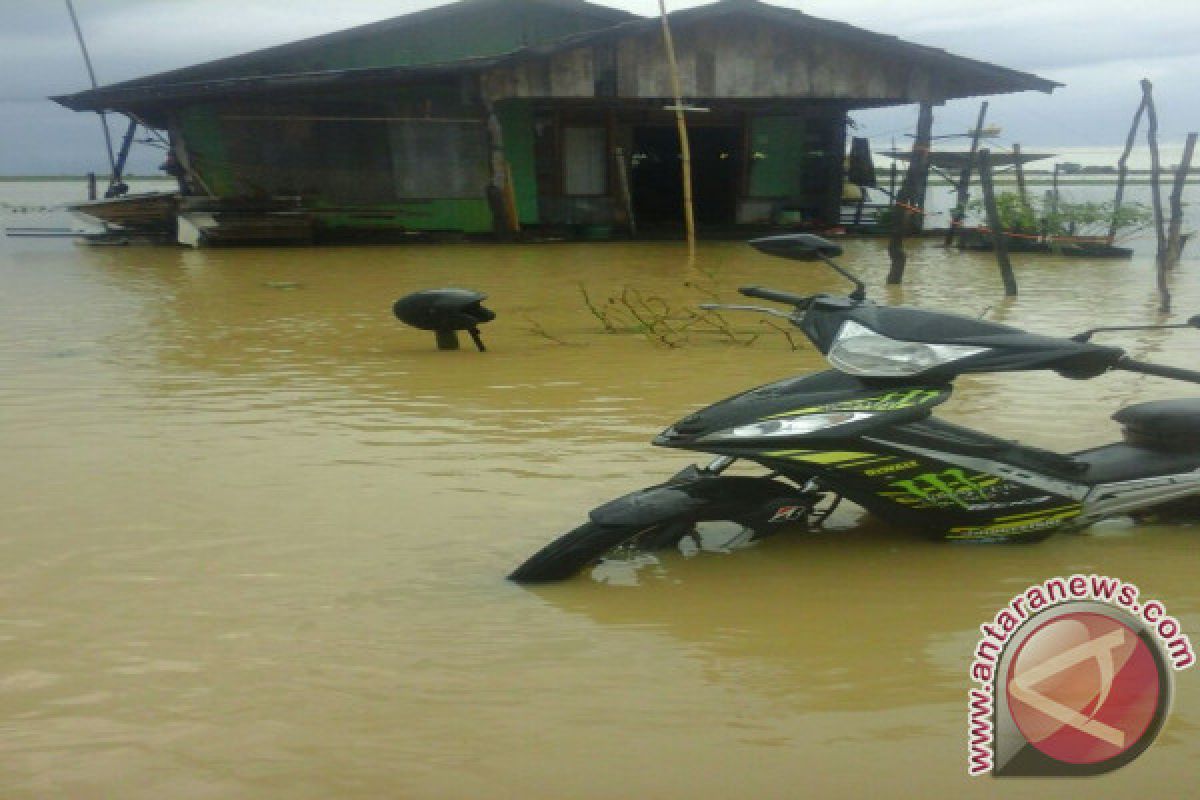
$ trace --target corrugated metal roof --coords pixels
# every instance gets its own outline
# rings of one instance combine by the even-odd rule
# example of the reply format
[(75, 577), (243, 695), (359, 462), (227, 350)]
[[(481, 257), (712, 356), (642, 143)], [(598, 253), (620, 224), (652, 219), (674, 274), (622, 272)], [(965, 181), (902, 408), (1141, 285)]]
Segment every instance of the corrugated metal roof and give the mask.
[[(510, 61), (539, 58), (581, 46), (657, 31), (660, 21), (655, 18), (638, 17), (578, 0), (465, 0), (461, 2), (261, 51), (52, 99), (73, 110), (119, 110), (206, 97), (254, 94), (291, 89), (317, 89), (346, 84), (364, 84), (420, 80), (478, 71)], [(282, 74), (251, 74), (204, 77), (211, 69), (219, 73), (254, 64), (266, 54), (275, 56), (386, 34), (417, 21), (458, 18), (499, 2), (547, 4), (563, 10), (612, 13), (615, 24), (506, 52), (443, 62), (383, 67), (307, 71)], [(679, 26), (728, 14), (747, 15), (863, 48), (925, 63), (957, 78), (968, 88), (947, 98), (1032, 90), (1050, 92), (1062, 84), (1028, 73), (955, 55), (940, 49), (912, 43), (899, 38), (752, 0), (721, 0), (713, 4), (670, 13), (672, 24)]]
[[(368, 73), (378, 68), (424, 67), (455, 63), (470, 67), (475, 60), (510, 53), (519, 46), (544, 43), (539, 41), (489, 48), (485, 46), (465, 57), (442, 54), (431, 58), (406, 60), (401, 52), (406, 39), (429, 51), (430, 32), (450, 40), (462, 39), (463, 27), (485, 12), (501, 10), (506, 18), (517, 19), (537, 11), (554, 12), (579, 20), (582, 27), (605, 28), (637, 17), (631, 13), (581, 0), (459, 0), (443, 5), (352, 28), (114, 84), (83, 92), (51, 98), (77, 110), (94, 110), (93, 105), (84, 105), (93, 94), (96, 100), (138, 96), (137, 87), (187, 86), (188, 97), (199, 83), (229, 84), (243, 79), (280, 78), (292, 79), (300, 75), (361, 70)], [(326, 69), (277, 69), (278, 63), (317, 58), (321, 53), (392, 38), (397, 46), (390, 63), (351, 67), (332, 66)], [(162, 91), (155, 91), (154, 96), (166, 96)]]

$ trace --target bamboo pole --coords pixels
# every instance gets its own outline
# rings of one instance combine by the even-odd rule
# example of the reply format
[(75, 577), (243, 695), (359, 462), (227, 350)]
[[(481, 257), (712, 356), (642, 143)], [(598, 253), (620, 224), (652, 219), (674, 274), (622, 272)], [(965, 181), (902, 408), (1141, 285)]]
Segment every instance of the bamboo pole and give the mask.
[(1144, 92), (1136, 112), (1126, 141), (1124, 150), (1118, 161), (1118, 177), (1114, 201), (1113, 218), (1110, 224), (1107, 241), (1110, 246), (1114, 243), (1118, 227), (1119, 215), (1123, 200), (1124, 192), (1128, 171), (1127, 162), (1134, 146), (1139, 126), (1147, 104), (1147, 97)]
[[(82, 53), (92, 88), (98, 88), (98, 84), (88, 49), (73, 5), (72, 0), (66, 0), (67, 9)], [(98, 112), (102, 126), (110, 168), (110, 176), (115, 176), (116, 171), (115, 158), (111, 136), (105, 112)], [(110, 177), (110, 186), (116, 183), (116, 177)]]
[(996, 203), (989, 149), (979, 150), (980, 180), (990, 228), (991, 228), (995, 254), (1005, 288), (1006, 296), (1015, 297), (1018, 293), (1018, 287), (1009, 257), (1007, 237)]
[(903, 245), (903, 239), (912, 229), (913, 203), (917, 195), (919, 175), (927, 175), (929, 162), (933, 114), (931, 104), (926, 102), (920, 104), (916, 137), (912, 149), (908, 167), (899, 194), (899, 198), (893, 205), (893, 228), (889, 242), (888, 250), (891, 261), (891, 267), (886, 282), (890, 285), (902, 284), (907, 258)]
[(1181, 258), (1183, 242), (1182, 234), (1183, 212), (1182, 197), (1197, 141), (1197, 133), (1193, 132), (1188, 134), (1183, 155), (1175, 175), (1174, 184), (1170, 198), (1171, 214), (1167, 237), (1166, 267), (1171, 268), (1177, 266)]
[(969, 187), (973, 168), (989, 104), (986, 100), (981, 105), (976, 125), (972, 133), (971, 143), (967, 162), (962, 169), (957, 187), (955, 206), (952, 213), (951, 223), (946, 232), (943, 244), (948, 247), (953, 243), (954, 237), (958, 234), (961, 242), (961, 233), (960, 229), (964, 219), (969, 198)]
[(1167, 284), (1167, 241), (1164, 224), (1160, 184), (1160, 176), (1161, 166), (1157, 139), (1158, 123), (1152, 92), (1152, 83), (1144, 78), (1141, 83), (1146, 105), (1146, 112), (1148, 124), (1147, 136), (1151, 157), (1151, 189), (1154, 224), (1157, 239), (1156, 264), (1157, 287), (1160, 299), (1160, 313), (1169, 313), (1171, 309), (1171, 300), (1169, 288)]
[(683, 197), (685, 228), (689, 254), (694, 257), (696, 248), (696, 239), (693, 197), (690, 144), (685, 114), (678, 66), (666, 8), (665, 0), (659, 0), (662, 30), (674, 97), (676, 123), (680, 142)]

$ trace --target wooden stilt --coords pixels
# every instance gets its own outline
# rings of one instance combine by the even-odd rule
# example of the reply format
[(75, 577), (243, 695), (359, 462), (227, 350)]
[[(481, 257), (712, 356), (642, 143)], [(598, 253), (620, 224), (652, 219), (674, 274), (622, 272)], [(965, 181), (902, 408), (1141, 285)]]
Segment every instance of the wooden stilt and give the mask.
[(1183, 155), (1175, 175), (1174, 183), (1170, 199), (1171, 214), (1167, 236), (1167, 245), (1166, 268), (1172, 268), (1177, 266), (1181, 258), (1183, 238), (1182, 239), (1183, 207), (1182, 197), (1195, 149), (1198, 134), (1194, 132), (1188, 134)]
[(1029, 206), (1029, 199), (1025, 179), (1025, 175), (1021, 158), (1021, 147), (1019, 143), (1014, 143), (1012, 147), (1014, 156), (1014, 165), (1018, 195), (1021, 205), (1027, 209)]
[(985, 100), (981, 105), (976, 125), (972, 133), (971, 143), (967, 162), (962, 169), (956, 189), (956, 202), (952, 214), (951, 222), (947, 229), (943, 244), (948, 247), (953, 243), (955, 236), (959, 236), (961, 245), (961, 226), (964, 219), (969, 198), (969, 188), (975, 160), (989, 104)]
[(914, 203), (917, 197), (919, 176), (928, 174), (933, 115), (931, 103), (925, 102), (920, 105), (916, 137), (913, 145), (908, 168), (897, 199), (893, 206), (893, 226), (888, 249), (891, 262), (891, 268), (887, 277), (887, 285), (900, 285), (903, 281), (907, 258), (903, 245), (904, 236), (911, 232), (913, 227)]
[(1006, 296), (1018, 296), (1018, 287), (1009, 257), (1007, 238), (995, 199), (992, 169), (989, 150), (985, 148), (979, 151), (980, 180), (987, 212), (989, 228), (991, 228), (995, 254), (1005, 288)]
[(1144, 78), (1141, 82), (1145, 102), (1148, 126), (1147, 135), (1151, 158), (1151, 196), (1154, 215), (1154, 225), (1157, 239), (1156, 264), (1157, 287), (1160, 299), (1160, 313), (1169, 313), (1171, 309), (1171, 298), (1167, 280), (1167, 242), (1161, 196), (1160, 181), (1161, 165), (1157, 141), (1158, 121), (1152, 93), (1152, 83)]
[(1113, 218), (1111, 222), (1107, 238), (1107, 242), (1110, 246), (1114, 243), (1118, 227), (1119, 213), (1122, 205), (1124, 192), (1128, 171), (1127, 162), (1134, 146), (1141, 119), (1146, 110), (1147, 98), (1144, 92), (1136, 112), (1126, 141), (1124, 150), (1118, 161), (1118, 174), (1116, 190), (1114, 201)]

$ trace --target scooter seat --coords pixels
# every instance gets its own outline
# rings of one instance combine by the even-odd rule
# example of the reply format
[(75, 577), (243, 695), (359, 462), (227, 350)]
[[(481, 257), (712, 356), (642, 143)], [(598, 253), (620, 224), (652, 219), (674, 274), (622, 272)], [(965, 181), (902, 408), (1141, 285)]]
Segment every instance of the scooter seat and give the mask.
[(1120, 410), (1112, 418), (1122, 424), (1127, 442), (1138, 446), (1175, 452), (1200, 449), (1200, 398), (1185, 398), (1136, 404)]

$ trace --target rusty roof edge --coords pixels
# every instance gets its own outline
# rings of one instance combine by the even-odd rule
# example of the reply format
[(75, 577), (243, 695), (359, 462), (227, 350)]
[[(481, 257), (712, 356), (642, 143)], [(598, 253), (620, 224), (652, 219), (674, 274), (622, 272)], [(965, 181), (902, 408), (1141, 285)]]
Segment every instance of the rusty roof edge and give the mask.
[[(844, 40), (867, 41), (877, 47), (899, 48), (933, 61), (948, 61), (973, 71), (990, 73), (993, 78), (999, 73), (1036, 86), (1028, 87), (1049, 93), (1065, 84), (1026, 72), (954, 54), (942, 49), (907, 41), (894, 35), (878, 33), (843, 22), (811, 16), (800, 11), (771, 5), (760, 0), (718, 0), (711, 4), (670, 12), (668, 18), (677, 23), (687, 23), (734, 13), (748, 13), (796, 27), (807, 27), (824, 31)], [(552, 42), (520, 49), (507, 57), (516, 58), (527, 55), (540, 56), (549, 55), (603, 39), (618, 38), (628, 33), (656, 31), (662, 22), (657, 16), (630, 20), (608, 28), (574, 34)]]
[[(511, 2), (511, 0), (453, 0), (437, 6), (382, 20), (221, 58), (70, 94), (60, 97), (81, 97), (92, 93), (152, 85), (167, 86), (224, 80), (219, 78), (176, 81), (168, 80), (175, 76), (185, 76), (198, 70), (231, 66), (268, 57), (288, 56), (316, 46), (335, 44), (378, 33), (389, 32), (471, 11), (472, 7)], [(644, 19), (629, 12), (585, 0), (524, 0), (530, 3), (587, 12), (614, 19)], [(241, 77), (284, 77), (280, 74), (276, 76), (245, 76)], [(399, 66), (427, 66), (423, 65), (394, 65)], [(467, 62), (473, 59), (462, 59)]]
[[(49, 98), (75, 111), (117, 110), (116, 104), (150, 102), (215, 93), (223, 89), (242, 90), (263, 89), (281, 85), (320, 85), (340, 80), (369, 80), (387, 77), (415, 77), (485, 69), (511, 62), (548, 56), (591, 43), (654, 30), (661, 24), (657, 17), (639, 17), (597, 30), (573, 34), (551, 42), (518, 48), (509, 53), (430, 64), (361, 68), (151, 84), (147, 78)], [(895, 36), (877, 33), (842, 22), (814, 17), (795, 10), (780, 8), (755, 0), (719, 0), (713, 4), (671, 12), (670, 19), (685, 23), (740, 12), (826, 33), (843, 40), (865, 41), (875, 48), (899, 48), (929, 61), (948, 62), (972, 72), (981, 73), (992, 81), (1003, 80), (1024, 85), (1008, 90), (971, 90), (952, 97), (971, 97), (1013, 91), (1037, 90), (1049, 93), (1064, 85), (1029, 73), (952, 54), (944, 50), (906, 41)], [(406, 18), (400, 18), (340, 32), (347, 33)], [(186, 68), (157, 76), (164, 77), (194, 69)], [(444, 10), (450, 6), (439, 6), (428, 11)], [(487, 2), (491, 0), (466, 0), (470, 2)], [(533, 0), (537, 2), (554, 2), (558, 0)]]
[(117, 85), (66, 95), (53, 96), (48, 98), (71, 110), (80, 111), (120, 111), (119, 106), (126, 107), (158, 101), (196, 97), (230, 91), (245, 93), (287, 85), (301, 87), (317, 87), (341, 81), (367, 82), (392, 78), (414, 78), (450, 75), (494, 66), (508, 56), (501, 55), (430, 64), (333, 70), (201, 80), (167, 84), (151, 84), (131, 86)]

